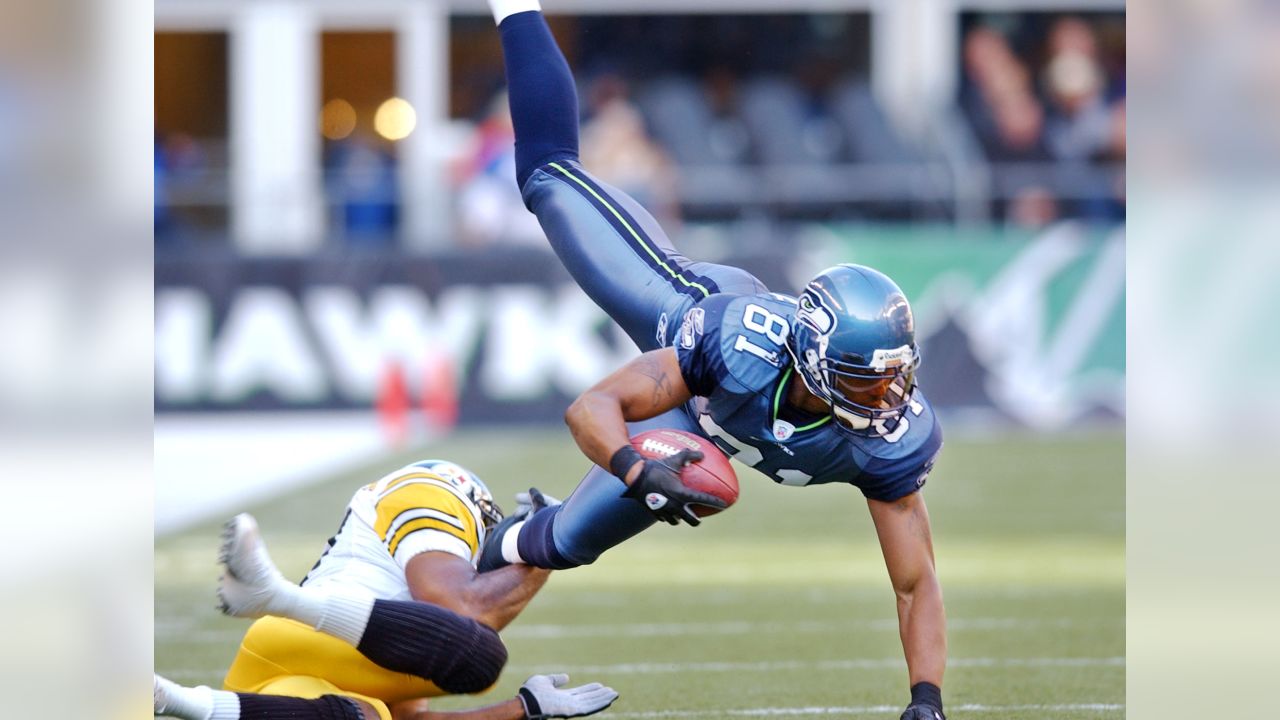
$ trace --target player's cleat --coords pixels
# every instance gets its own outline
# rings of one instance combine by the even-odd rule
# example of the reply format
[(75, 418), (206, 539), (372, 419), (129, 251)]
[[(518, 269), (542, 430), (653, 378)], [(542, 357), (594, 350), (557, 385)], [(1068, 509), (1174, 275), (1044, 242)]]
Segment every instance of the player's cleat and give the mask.
[(170, 682), (162, 678), (158, 675), (154, 675), (153, 686), (154, 712), (156, 716), (160, 716), (164, 714), (169, 705), (168, 693)]
[(251, 515), (242, 512), (224, 525), (219, 560), (226, 568), (220, 579), (217, 593), (221, 612), (229, 616), (255, 618), (277, 613), (281, 609), (273, 606), (273, 601), (279, 601), (291, 585), (274, 565), (261, 538), (256, 521)]
[(179, 685), (156, 674), (153, 683), (154, 713), (157, 717), (162, 716), (186, 719), (191, 718), (203, 719), (211, 716), (215, 703), (213, 690), (205, 686), (190, 688)]

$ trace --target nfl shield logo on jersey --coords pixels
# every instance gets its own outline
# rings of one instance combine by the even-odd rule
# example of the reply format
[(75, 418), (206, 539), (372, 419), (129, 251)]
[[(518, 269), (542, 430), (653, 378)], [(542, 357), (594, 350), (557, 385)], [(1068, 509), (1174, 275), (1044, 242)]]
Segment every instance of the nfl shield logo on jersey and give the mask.
[(779, 441), (785, 441), (791, 437), (795, 430), (795, 426), (787, 421), (779, 419), (775, 421), (772, 429), (774, 438)]

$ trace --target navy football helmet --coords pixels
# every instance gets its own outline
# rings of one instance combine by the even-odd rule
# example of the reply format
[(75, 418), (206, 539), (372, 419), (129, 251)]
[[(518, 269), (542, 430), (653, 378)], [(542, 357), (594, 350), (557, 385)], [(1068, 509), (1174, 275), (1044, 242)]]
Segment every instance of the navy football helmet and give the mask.
[(914, 338), (914, 320), (908, 301), (899, 287), (884, 274), (869, 267), (843, 263), (825, 270), (812, 279), (799, 297), (789, 347), (798, 373), (809, 391), (829, 403), (837, 429), (854, 434), (877, 434), (891, 431), (908, 407), (915, 385), (915, 372), (921, 359)]
[(484, 482), (473, 472), (453, 462), (439, 459), (431, 459), (413, 463), (414, 466), (423, 468), (449, 482), (475, 509), (482, 519), (483, 526), (486, 532), (503, 520), (504, 514)]

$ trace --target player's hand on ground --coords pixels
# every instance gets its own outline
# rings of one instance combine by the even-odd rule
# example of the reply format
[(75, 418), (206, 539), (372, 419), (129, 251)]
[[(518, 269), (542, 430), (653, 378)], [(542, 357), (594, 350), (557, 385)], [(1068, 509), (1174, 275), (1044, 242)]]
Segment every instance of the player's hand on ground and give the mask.
[(701, 522), (689, 504), (700, 504), (722, 509), (728, 507), (724, 501), (710, 494), (690, 489), (683, 484), (680, 478), (681, 468), (702, 459), (703, 455), (697, 451), (686, 449), (663, 459), (644, 459), (642, 470), (625, 492), (624, 496), (640, 501), (659, 519), (673, 525), (682, 520), (695, 527)]
[(591, 715), (607, 708), (618, 698), (618, 693), (611, 688), (598, 683), (592, 683), (576, 687), (566, 688), (569, 678), (568, 674), (532, 675), (520, 688), (518, 695), (525, 708), (526, 717), (530, 720), (540, 720), (544, 718), (567, 718)]
[(903, 714), (901, 715), (900, 720), (947, 720), (942, 711), (926, 705), (920, 704), (915, 704), (907, 707)]

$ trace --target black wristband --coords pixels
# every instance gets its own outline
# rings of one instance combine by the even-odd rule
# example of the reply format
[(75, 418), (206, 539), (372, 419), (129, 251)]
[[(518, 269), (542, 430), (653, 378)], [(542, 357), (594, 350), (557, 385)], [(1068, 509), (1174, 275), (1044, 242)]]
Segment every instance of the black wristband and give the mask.
[(942, 700), (941, 691), (939, 687), (927, 681), (917, 683), (911, 687), (911, 705), (926, 705), (934, 708), (940, 711), (944, 710)]
[(625, 482), (626, 475), (637, 462), (643, 462), (644, 458), (641, 454), (630, 445), (625, 445), (614, 453), (610, 460), (610, 472)]
[(545, 717), (533, 692), (524, 687), (520, 687), (517, 695), (525, 709), (525, 715), (527, 720), (536, 720)]

